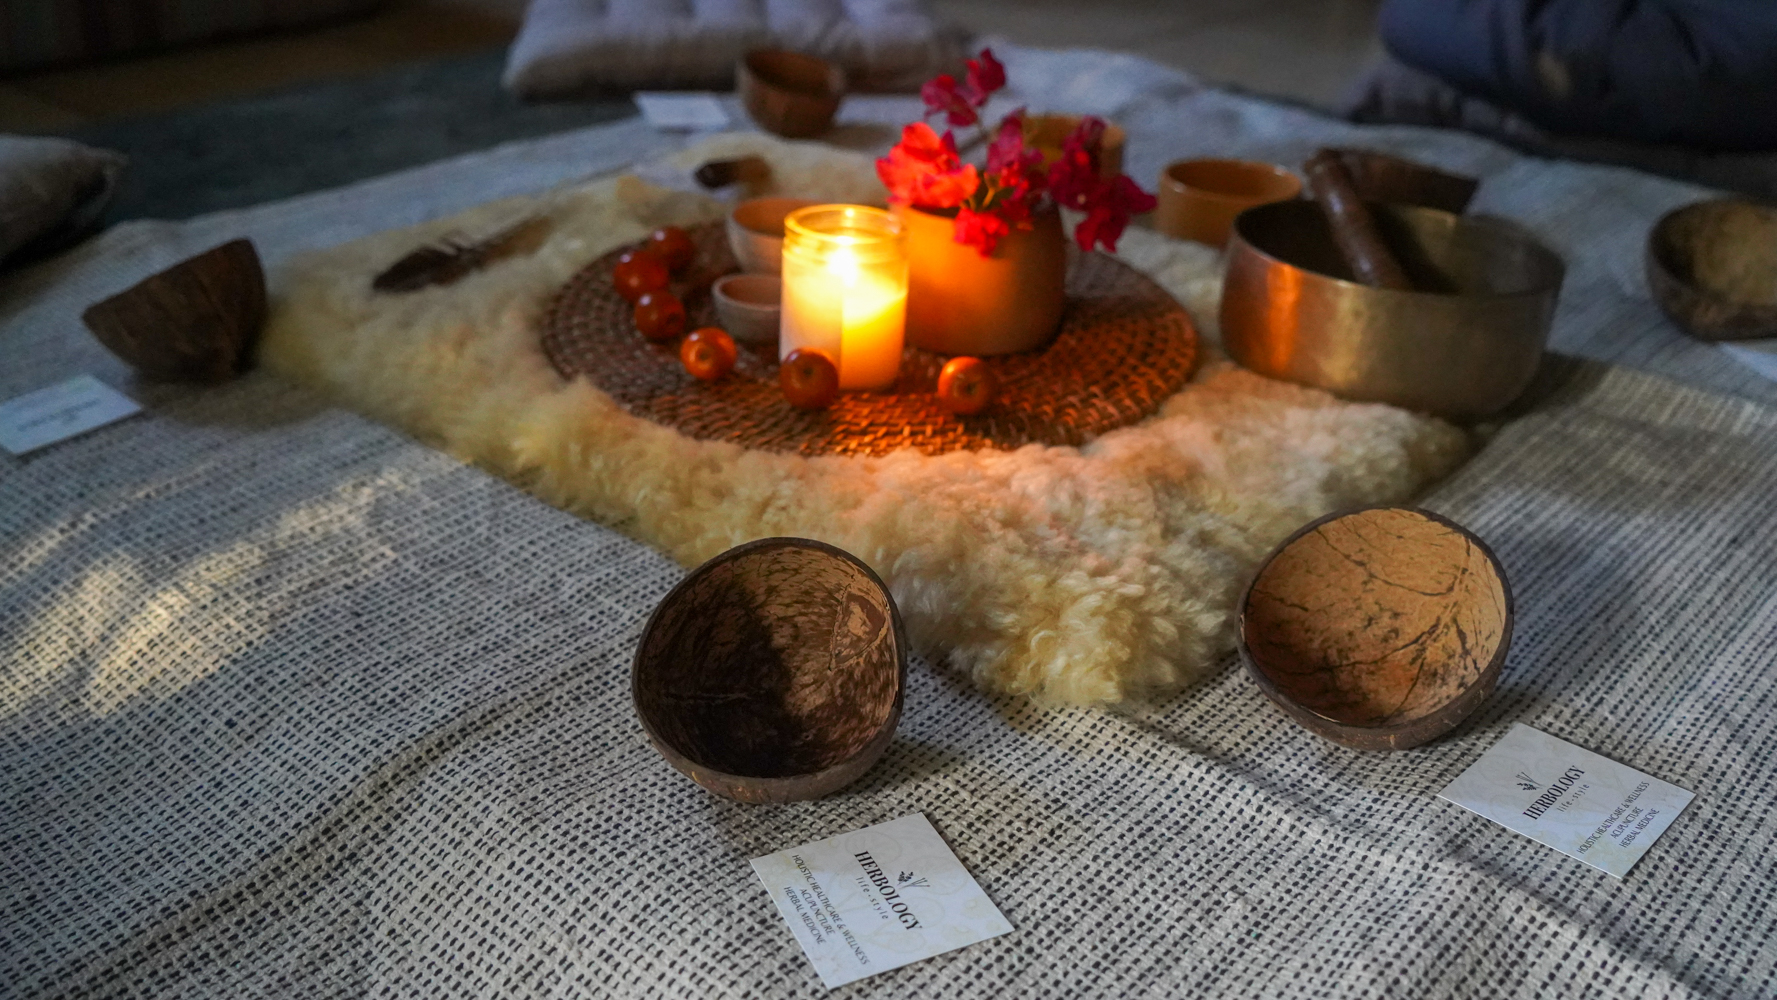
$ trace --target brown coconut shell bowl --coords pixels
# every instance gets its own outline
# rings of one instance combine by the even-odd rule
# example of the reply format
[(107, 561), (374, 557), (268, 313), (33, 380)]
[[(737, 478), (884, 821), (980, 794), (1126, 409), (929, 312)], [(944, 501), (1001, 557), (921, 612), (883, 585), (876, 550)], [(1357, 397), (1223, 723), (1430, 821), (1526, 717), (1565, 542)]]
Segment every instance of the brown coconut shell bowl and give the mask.
[(1248, 672), (1260, 688), (1300, 725), (1335, 743), (1361, 750), (1400, 750), (1423, 744), (1448, 732), (1480, 706), (1494, 689), (1511, 641), (1514, 608), (1507, 580), (1497, 558), (1478, 537), (1439, 515), (1411, 508), (1375, 507), (1330, 515), (1299, 530), (1268, 558), (1241, 600), (1238, 649)]
[(903, 708), (907, 646), (900, 612), (878, 576), (856, 557), (826, 543), (800, 538), (772, 538), (740, 545), (703, 564), (669, 593), (648, 621), (635, 657), (631, 683), (635, 707), (649, 739), (671, 765), (711, 792), (748, 803), (787, 802), (822, 797), (856, 780), (883, 755), (893, 737)]
[(147, 278), (128, 289), (86, 308), (81, 319), (102, 344), (148, 379), (160, 381), (217, 383), (249, 369), (268, 307), (263, 267), (251, 241), (240, 238), (213, 248)]
[(1672, 320), (1694, 337), (1712, 342), (1777, 337), (1777, 208), (1736, 199), (1718, 199), (1685, 206), (1666, 214), (1650, 232), (1646, 253), (1646, 275), (1655, 300)]

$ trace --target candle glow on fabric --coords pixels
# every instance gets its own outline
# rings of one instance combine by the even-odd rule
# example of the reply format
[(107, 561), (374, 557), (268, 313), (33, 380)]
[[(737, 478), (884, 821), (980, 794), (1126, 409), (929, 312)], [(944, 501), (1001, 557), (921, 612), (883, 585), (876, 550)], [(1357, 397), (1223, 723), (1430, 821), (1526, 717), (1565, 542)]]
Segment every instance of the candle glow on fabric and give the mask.
[[(784, 286), (780, 341), (780, 357), (798, 348), (812, 348), (828, 355), (838, 365), (840, 389), (886, 389), (894, 383), (901, 359), (906, 314), (907, 268), (900, 242), (899, 224), (879, 210), (846, 206), (819, 206), (796, 213), (802, 222), (787, 235), (783, 271)], [(824, 234), (817, 229), (824, 222), (845, 226), (849, 232)], [(883, 229), (879, 236), (855, 235), (864, 222)]]

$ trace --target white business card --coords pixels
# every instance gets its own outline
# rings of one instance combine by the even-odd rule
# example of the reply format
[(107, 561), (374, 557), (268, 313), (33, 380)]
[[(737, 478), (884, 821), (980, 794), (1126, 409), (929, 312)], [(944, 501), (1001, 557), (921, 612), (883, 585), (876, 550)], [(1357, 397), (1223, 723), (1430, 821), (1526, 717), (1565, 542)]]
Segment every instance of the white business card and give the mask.
[(709, 130), (726, 128), (729, 123), (728, 115), (715, 95), (707, 93), (638, 92), (631, 95), (647, 124), (659, 130)]
[(89, 375), (80, 375), (58, 384), (19, 396), (0, 404), (0, 446), (13, 455), (19, 455), (64, 440), (139, 412), (141, 407), (133, 400)]
[(923, 814), (913, 815), (752, 860), (752, 866), (827, 988), (832, 988), (1009, 932), (1012, 926), (989, 900)]
[(1515, 723), (1510, 732), (1443, 790), (1439, 796), (1617, 877), (1622, 878), (1695, 797), (1691, 792), (1524, 725)]

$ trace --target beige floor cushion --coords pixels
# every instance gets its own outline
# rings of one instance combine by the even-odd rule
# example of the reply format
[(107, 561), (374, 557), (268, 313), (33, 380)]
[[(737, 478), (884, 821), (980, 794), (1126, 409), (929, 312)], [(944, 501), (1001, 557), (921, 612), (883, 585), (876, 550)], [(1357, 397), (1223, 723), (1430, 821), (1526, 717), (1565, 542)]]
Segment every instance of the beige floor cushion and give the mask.
[(567, 96), (603, 89), (730, 87), (736, 60), (751, 47), (778, 46), (816, 54), (844, 65), (855, 90), (914, 90), (924, 79), (955, 64), (963, 53), (964, 33), (944, 25), (918, 0), (533, 0), (508, 57), (504, 83), (511, 92), (533, 99)]
[(27, 258), (59, 249), (91, 231), (109, 200), (126, 160), (120, 153), (93, 148), (62, 138), (0, 134), (0, 263), (16, 255)]

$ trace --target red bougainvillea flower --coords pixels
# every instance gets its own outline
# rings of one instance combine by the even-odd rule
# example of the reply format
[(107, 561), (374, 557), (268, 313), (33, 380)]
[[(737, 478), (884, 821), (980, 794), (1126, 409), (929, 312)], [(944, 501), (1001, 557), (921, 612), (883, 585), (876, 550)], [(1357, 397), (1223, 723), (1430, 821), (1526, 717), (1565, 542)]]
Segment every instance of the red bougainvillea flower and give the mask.
[(1095, 243), (1102, 244), (1108, 252), (1115, 252), (1117, 243), (1131, 216), (1153, 210), (1157, 199), (1140, 189), (1138, 185), (1126, 176), (1120, 174), (1101, 185), (1099, 191), (1090, 201), (1085, 219), (1080, 222), (1075, 231), (1076, 244), (1084, 251), (1090, 251)]
[(1001, 123), (997, 133), (987, 150), (986, 169), (989, 174), (1015, 174), (1028, 184), (1034, 182), (1041, 183), (1043, 161), (1041, 151), (1027, 146), (1024, 139), (1024, 109), (1020, 108), (1007, 116)]
[(1098, 176), (1105, 124), (1102, 119), (1087, 117), (1064, 141), (1060, 157), (1045, 171), (1043, 154), (1025, 143), (1023, 109), (1011, 113), (989, 135), (978, 114), (993, 93), (1007, 85), (1005, 69), (985, 48), (969, 64), (964, 83), (947, 74), (934, 78), (921, 89), (928, 117), (943, 114), (952, 126), (976, 126), (988, 144), (983, 168), (962, 162), (951, 130), (941, 136), (924, 121), (906, 125), (899, 143), (876, 165), (894, 203), (935, 210), (956, 209), (953, 238), (988, 257), (1013, 229), (1030, 229), (1033, 214), (1050, 203), (1085, 214), (1074, 235), (1083, 251), (1099, 245), (1113, 251), (1131, 215), (1151, 210), (1156, 200), (1124, 176), (1106, 180)]
[(1061, 154), (1051, 166), (1048, 179), (1049, 190), (1057, 203), (1065, 207), (1084, 211), (1099, 186), (1099, 151), (1105, 126), (1103, 120), (1088, 115), (1063, 141)]
[(1010, 231), (1010, 224), (1001, 216), (987, 212), (980, 212), (966, 207), (960, 209), (954, 223), (954, 238), (955, 242), (975, 247), (984, 257), (990, 255), (1004, 236)]
[(1108, 180), (1099, 177), (1099, 155), (1106, 124), (1100, 119), (1088, 116), (1063, 142), (1062, 154), (1051, 167), (1048, 179), (1049, 192), (1058, 205), (1086, 213), (1086, 217), (1075, 230), (1075, 240), (1082, 250), (1090, 251), (1096, 243), (1112, 253), (1131, 215), (1153, 210), (1156, 200), (1123, 174)]
[(891, 149), (889, 155), (877, 161), (877, 172), (894, 202), (933, 208), (947, 208), (959, 206), (974, 193), (979, 184), (979, 174), (976, 167), (961, 163), (952, 134), (947, 132), (941, 137), (924, 121), (905, 125), (901, 142)]
[(990, 229), (974, 227), (965, 234), (963, 227), (958, 226), (957, 241), (977, 246), (986, 255), (993, 251), (999, 238), (1012, 228), (1028, 228), (1034, 205), (1041, 197), (1046, 183), (1041, 152), (1026, 146), (1023, 135), (1023, 112), (1021, 108), (1002, 121), (997, 135), (989, 147), (981, 187), (970, 207), (993, 214), (1007, 225)]
[(1004, 67), (992, 54), (990, 49), (983, 49), (977, 58), (968, 60), (965, 82), (959, 83), (952, 74), (942, 74), (925, 83), (921, 90), (927, 118), (943, 114), (949, 126), (962, 127), (980, 125), (979, 109), (985, 106), (993, 93), (1005, 87), (1007, 82)]
[(979, 116), (975, 106), (960, 88), (955, 77), (949, 74), (941, 74), (922, 85), (921, 95), (926, 107), (926, 117), (944, 114), (949, 125), (958, 127), (974, 125), (979, 122)]
[(1007, 80), (1003, 65), (993, 55), (990, 49), (984, 48), (976, 59), (968, 60), (966, 78), (965, 95), (971, 105), (976, 108), (984, 106), (992, 94), (1006, 86)]

